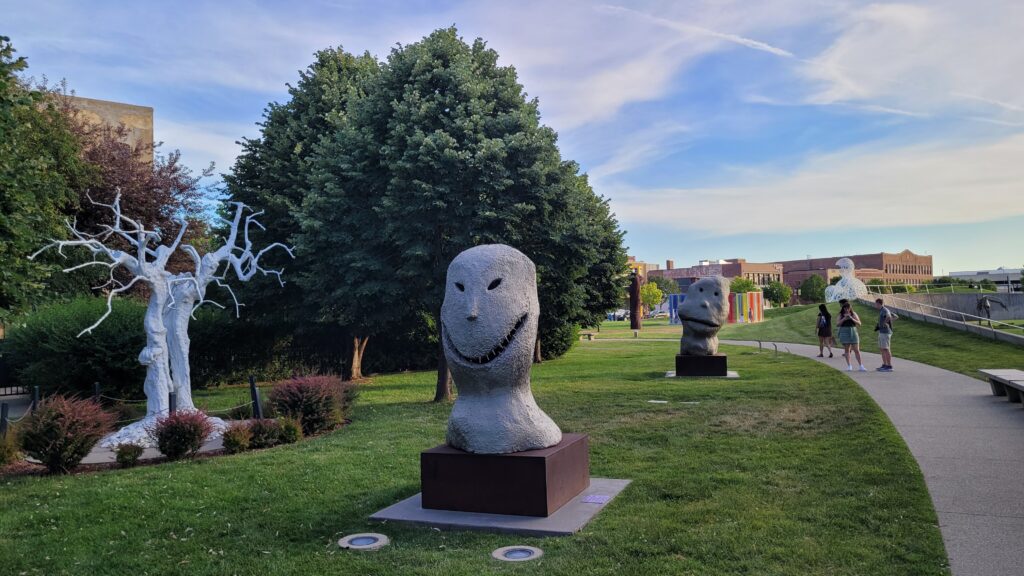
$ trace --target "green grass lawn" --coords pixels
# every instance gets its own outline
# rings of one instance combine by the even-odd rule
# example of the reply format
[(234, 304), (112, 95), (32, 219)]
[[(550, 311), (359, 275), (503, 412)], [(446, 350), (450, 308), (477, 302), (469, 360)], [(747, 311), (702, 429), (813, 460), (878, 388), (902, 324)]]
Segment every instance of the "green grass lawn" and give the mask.
[[(730, 366), (743, 374), (742, 380), (666, 380), (661, 375), (673, 367), (674, 342), (583, 342), (563, 358), (536, 367), (533, 381), (538, 401), (566, 431), (590, 433), (592, 475), (634, 480), (580, 535), (543, 539), (370, 523), (368, 514), (418, 492), (418, 452), (442, 442), (449, 406), (429, 404), (434, 380), (432, 373), (408, 373), (378, 377), (364, 387), (348, 427), (298, 444), (233, 456), (68, 477), (0, 478), (0, 555), (3, 574), (286, 574), (463, 575), (500, 574), (617, 575), (897, 575), (948, 574), (937, 520), (916, 462), (886, 417), (855, 383), (832, 368), (790, 355), (761, 354), (749, 348), (729, 348)], [(394, 544), (376, 553), (343, 552), (334, 543), (341, 535), (376, 530), (390, 535)], [(490, 550), (510, 544), (533, 544), (546, 550), (543, 559), (515, 566), (490, 560)], [(206, 400), (231, 404), (238, 389), (208, 393)]]
[[(1024, 348), (1007, 343), (997, 342), (972, 334), (936, 325), (901, 318), (895, 322), (895, 333), (892, 340), (892, 349), (897, 363), (900, 358), (923, 362), (980, 379), (979, 368), (1024, 368)], [(774, 318), (769, 316), (764, 323), (744, 325), (730, 325), (723, 328), (719, 335), (721, 339), (754, 340), (817, 344), (816, 328), (817, 306), (791, 306)], [(873, 330), (877, 317), (877, 309), (857, 304), (855, 308), (864, 325), (860, 330), (862, 351), (878, 352), (877, 338)], [(838, 304), (830, 304), (829, 309), (834, 319), (838, 319)]]

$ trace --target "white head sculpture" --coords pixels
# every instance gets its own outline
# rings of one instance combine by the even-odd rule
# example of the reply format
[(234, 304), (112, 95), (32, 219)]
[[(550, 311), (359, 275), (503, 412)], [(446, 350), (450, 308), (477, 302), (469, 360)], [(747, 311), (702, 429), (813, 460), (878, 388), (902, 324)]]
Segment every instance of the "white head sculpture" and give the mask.
[(728, 299), (730, 287), (729, 281), (722, 277), (716, 276), (701, 279), (690, 285), (683, 303), (679, 307), (677, 312), (684, 329), (680, 349), (681, 355), (715, 355), (718, 350), (718, 340), (717, 333), (728, 318)]
[(868, 292), (864, 283), (855, 277), (855, 266), (853, 261), (849, 258), (844, 257), (837, 261), (836, 265), (840, 272), (840, 280), (835, 285), (827, 286), (825, 292), (826, 302), (835, 302), (842, 299), (853, 300), (866, 296)]
[(535, 267), (532, 261), (519, 251), (506, 245), (495, 244), (474, 247), (459, 254), (448, 267), (445, 296), (441, 311), (443, 348), (459, 394), (448, 421), (447, 442), (450, 446), (470, 452), (486, 454), (508, 453), (549, 447), (561, 442), (561, 429), (535, 404), (530, 385), (530, 372), (537, 331), (539, 312)]

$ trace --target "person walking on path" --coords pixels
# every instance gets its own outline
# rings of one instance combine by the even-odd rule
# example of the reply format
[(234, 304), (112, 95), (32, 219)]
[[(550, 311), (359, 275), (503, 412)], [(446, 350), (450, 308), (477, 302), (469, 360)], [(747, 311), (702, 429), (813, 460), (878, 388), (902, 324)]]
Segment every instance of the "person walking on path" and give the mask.
[(816, 332), (819, 339), (819, 358), (824, 357), (824, 348), (828, 346), (829, 354), (829, 358), (833, 358), (832, 344), (833, 340), (832, 317), (825, 304), (819, 304), (819, 313), (817, 317)]
[(879, 316), (875, 331), (878, 332), (878, 344), (882, 358), (883, 364), (877, 370), (881, 372), (892, 372), (891, 338), (893, 333), (892, 325), (894, 319), (899, 318), (894, 314), (885, 306), (882, 297), (875, 300), (876, 307), (879, 311)]
[(848, 362), (847, 371), (853, 371), (851, 352), (855, 355), (859, 366), (859, 371), (863, 372), (867, 371), (863, 364), (859, 343), (859, 335), (857, 327), (863, 323), (848, 301), (842, 304), (838, 325), (839, 325), (839, 340), (844, 348), (844, 356)]

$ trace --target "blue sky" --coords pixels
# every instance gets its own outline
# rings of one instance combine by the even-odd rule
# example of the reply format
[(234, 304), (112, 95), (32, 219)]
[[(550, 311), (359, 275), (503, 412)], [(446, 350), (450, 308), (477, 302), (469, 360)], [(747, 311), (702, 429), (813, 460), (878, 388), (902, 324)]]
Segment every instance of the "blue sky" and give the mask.
[(539, 98), (543, 122), (558, 130), (563, 156), (579, 161), (597, 192), (609, 198), (626, 234), (631, 253), (646, 261), (690, 264), (698, 259), (740, 257), (760, 261), (908, 249), (934, 255), (936, 272), (1024, 264), (1024, 76), (1024, 2), (992, 0), (879, 3), (827, 0), (575, 2), (518, 1), (218, 2), (0, 2), (1, 31), (30, 62), (29, 74), (66, 80), (79, 95), (154, 107), (156, 137), (198, 169), (215, 160), (219, 172), (230, 170), (241, 136), (255, 137), (265, 104), (286, 98), (285, 82), (293, 82), (317, 49), (335, 45), (384, 57), (395, 43), (411, 43), (437, 28), (456, 24), (467, 40), (481, 36), (517, 71), (528, 95)]

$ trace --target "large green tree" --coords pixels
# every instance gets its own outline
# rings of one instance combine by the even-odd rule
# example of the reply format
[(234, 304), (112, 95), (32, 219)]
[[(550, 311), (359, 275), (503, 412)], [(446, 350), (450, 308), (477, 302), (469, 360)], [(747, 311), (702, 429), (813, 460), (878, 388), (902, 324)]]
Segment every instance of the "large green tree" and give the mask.
[[(349, 104), (358, 93), (359, 77), (376, 72), (377, 61), (369, 55), (355, 56), (338, 47), (317, 51), (311, 65), (300, 73), (296, 85), (288, 85), (289, 99), (284, 103), (270, 103), (265, 110), (259, 138), (243, 139), (242, 150), (231, 172), (224, 175), (229, 201), (241, 202), (264, 212), (259, 218), (266, 230), (253, 231), (253, 242), (265, 245), (275, 242), (294, 243), (301, 228), (296, 215), (310, 191), (310, 158), (320, 139), (331, 133), (346, 115)], [(282, 289), (273, 278), (255, 278), (239, 290), (239, 297), (246, 305), (247, 317), (259, 319), (271, 319), (275, 323), (320, 320), (306, 313), (317, 313), (316, 296), (306, 296), (304, 283), (291, 281)], [(267, 254), (265, 267), (301, 271), (311, 269), (313, 254), (298, 249), (293, 260), (282, 254)]]
[[(318, 147), (313, 163), (314, 192), (303, 205), (301, 247), (314, 257), (325, 286), (332, 274), (348, 275), (336, 291), (317, 297), (356, 323), (360, 308), (377, 305), (384, 310), (367, 318), (379, 324), (395, 307), (368, 300), (373, 294), (402, 302), (402, 307), (427, 313), (438, 327), (448, 263), (462, 250), (481, 243), (503, 242), (519, 248), (536, 262), (542, 311), (540, 341), (569, 341), (575, 324), (594, 324), (620, 293), (625, 261), (620, 232), (604, 201), (596, 196), (575, 163), (561, 160), (554, 131), (540, 124), (536, 101), (527, 100), (513, 68), (497, 64), (498, 55), (480, 39), (469, 45), (451, 28), (438, 30), (417, 43), (394, 48), (379, 73), (362, 79), (360, 93)], [(451, 397), (447, 365), (439, 345), (436, 401)], [(374, 322), (362, 321), (362, 329), (369, 330)]]
[(14, 58), (14, 50), (8, 38), (0, 35), (0, 320), (50, 297), (46, 292), (47, 283), (59, 273), (58, 256), (51, 255), (28, 261), (27, 256), (40, 248), (51, 238), (65, 238), (67, 232), (63, 225), (65, 219), (77, 206), (77, 193), (91, 177), (90, 167), (81, 160), (79, 142), (65, 118), (45, 92), (31, 89), (16, 75), (28, 66), (24, 57)]

